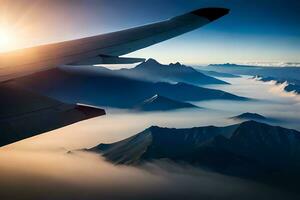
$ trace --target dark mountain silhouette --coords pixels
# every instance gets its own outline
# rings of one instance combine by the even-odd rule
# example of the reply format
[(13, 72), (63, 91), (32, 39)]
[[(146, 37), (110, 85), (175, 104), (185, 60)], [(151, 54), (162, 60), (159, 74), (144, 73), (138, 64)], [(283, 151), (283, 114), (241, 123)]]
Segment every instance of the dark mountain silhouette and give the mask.
[(138, 134), (122, 141), (111, 144), (101, 144), (89, 150), (100, 153), (108, 160), (116, 164), (129, 164), (137, 165), (154, 160), (165, 159), (171, 160), (175, 162), (183, 162), (227, 174), (246, 177), (257, 178), (272, 177), (284, 175), (292, 175), (299, 172), (300, 162), (300, 132), (293, 130), (252, 121), (248, 121), (240, 124), (224, 127), (216, 127), (212, 126), (186, 129), (176, 129), (162, 128), (153, 126)]
[(232, 117), (232, 119), (241, 120), (267, 120), (267, 118), (259, 114), (255, 113), (251, 113), (247, 112), (248, 113), (244, 113), (237, 116)]
[(178, 101), (197, 101), (215, 99), (240, 100), (246, 100), (246, 98), (241, 97), (218, 90), (209, 89), (181, 83), (174, 84), (166, 83), (156, 83), (133, 79), (115, 74), (110, 70), (94, 67), (95, 70), (83, 70), (82, 68), (74, 71), (70, 70), (55, 69), (37, 73), (17, 80), (17, 82), (25, 87), (30, 89), (60, 100), (64, 102), (74, 103), (78, 103), (78, 102), (90, 105), (123, 108), (131, 108), (148, 98), (157, 94)]
[(154, 60), (155, 59), (150, 59), (138, 65), (134, 68), (128, 69), (122, 69), (116, 72), (118, 73), (132, 78), (142, 79), (154, 82), (182, 82), (190, 84), (199, 84), (203, 85), (210, 84), (229, 84), (223, 81), (206, 75), (198, 71), (191, 67), (186, 66), (179, 63), (172, 64), (168, 65), (163, 65)]
[(135, 106), (134, 107), (135, 110), (142, 111), (157, 111), (172, 110), (186, 108), (196, 108), (198, 107), (194, 105), (189, 103), (185, 103), (173, 100), (156, 94), (152, 97)]

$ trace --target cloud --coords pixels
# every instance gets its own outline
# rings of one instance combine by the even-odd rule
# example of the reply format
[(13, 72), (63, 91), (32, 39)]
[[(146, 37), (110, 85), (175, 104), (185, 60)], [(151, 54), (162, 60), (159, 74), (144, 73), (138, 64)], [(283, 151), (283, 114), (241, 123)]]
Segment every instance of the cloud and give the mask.
[(272, 87), (269, 88), (269, 91), (274, 94), (276, 94), (282, 97), (285, 97), (290, 98), (296, 100), (296, 103), (300, 103), (300, 95), (298, 94), (294, 91), (286, 91), (285, 89), (288, 85), (289, 87), (289, 83), (286, 81), (282, 83), (274, 80), (266, 81), (262, 81), (262, 78), (263, 77), (255, 76), (253, 79), (256, 81), (261, 81), (265, 84), (272, 86)]
[(222, 175), (206, 171), (186, 165), (179, 165), (165, 161), (159, 161), (147, 164), (140, 168), (125, 166), (115, 166), (103, 160), (99, 155), (83, 152), (76, 152), (68, 154), (64, 152), (44, 152), (18, 151), (10, 150), (1, 154), (0, 163), (0, 198), (4, 200), (7, 199), (49, 199), (53, 200), (64, 199), (71, 199), (80, 200), (87, 199), (91, 200), (96, 199), (107, 199), (111, 200), (124, 199), (152, 199), (198, 199), (202, 198), (207, 199), (252, 199), (256, 198), (263, 199), (283, 199), (287, 195), (264, 185), (245, 180)]
[(270, 87), (269, 91), (272, 93), (280, 95), (281, 97), (285, 97), (290, 98), (294, 100), (298, 103), (300, 102), (300, 95), (299, 95), (294, 91), (286, 91), (285, 89), (288, 85), (289, 87), (289, 83), (286, 81), (282, 83), (276, 82), (278, 81), (270, 80), (272, 81), (265, 82), (265, 83), (270, 85), (274, 87)]
[(300, 63), (298, 62), (239, 62), (236, 64), (241, 65), (251, 66), (266, 67), (300, 67)]

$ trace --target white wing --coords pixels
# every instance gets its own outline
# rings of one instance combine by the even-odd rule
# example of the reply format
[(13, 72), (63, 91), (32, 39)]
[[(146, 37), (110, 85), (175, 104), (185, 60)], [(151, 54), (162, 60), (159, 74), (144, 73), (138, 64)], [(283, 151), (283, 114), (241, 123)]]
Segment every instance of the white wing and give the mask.
[(183, 34), (198, 28), (211, 22), (227, 14), (230, 10), (222, 8), (203, 8), (165, 21), (151, 24), (126, 30), (85, 38), (53, 44), (18, 50), (12, 52), (0, 54), (0, 82), (26, 75), (35, 72), (48, 69), (66, 64), (108, 64), (129, 63), (140, 62), (144, 59), (128, 58), (119, 58), (118, 56), (124, 55)]

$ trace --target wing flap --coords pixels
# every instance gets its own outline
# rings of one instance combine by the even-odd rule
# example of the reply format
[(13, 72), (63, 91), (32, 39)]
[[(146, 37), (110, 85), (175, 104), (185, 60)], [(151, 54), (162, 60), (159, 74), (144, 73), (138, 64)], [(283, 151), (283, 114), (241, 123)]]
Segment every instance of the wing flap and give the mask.
[(30, 137), (68, 125), (84, 120), (103, 115), (106, 113), (103, 109), (82, 105), (78, 105), (66, 104), (40, 95), (22, 88), (21, 86), (12, 82), (8, 82), (0, 85), (0, 96), (1, 94), (0, 103), (0, 146), (6, 145)]

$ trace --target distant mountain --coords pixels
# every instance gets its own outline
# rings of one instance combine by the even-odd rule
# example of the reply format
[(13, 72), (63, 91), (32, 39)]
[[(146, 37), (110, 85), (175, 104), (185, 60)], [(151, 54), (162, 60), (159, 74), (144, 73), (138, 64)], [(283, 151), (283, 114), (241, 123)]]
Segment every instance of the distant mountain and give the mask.
[(223, 81), (206, 75), (198, 71), (191, 67), (186, 66), (179, 63), (172, 64), (168, 65), (163, 65), (159, 63), (155, 59), (150, 59), (138, 65), (134, 68), (128, 69), (122, 69), (116, 72), (128, 77), (146, 80), (154, 82), (182, 82), (190, 84), (202, 85), (211, 84), (229, 84)]
[(270, 67), (272, 66), (267, 67), (259, 66), (241, 65), (226, 63), (224, 64), (211, 64), (206, 67), (203, 67), (204, 70), (209, 70), (224, 73), (228, 73), (236, 75), (243, 75), (254, 76), (259, 75), (265, 77), (273, 77), (277, 79), (296, 80), (300, 80), (299, 76), (300, 72), (300, 67)]
[(232, 63), (226, 63), (222, 64), (210, 64), (207, 66), (211, 67), (209, 66), (223, 67), (248, 67), (245, 65), (239, 65)]
[(252, 121), (248, 121), (240, 124), (224, 127), (216, 127), (212, 126), (186, 129), (176, 129), (162, 128), (153, 126), (136, 135), (122, 141), (110, 144), (101, 144), (89, 150), (101, 154), (108, 160), (116, 164), (130, 164), (137, 165), (154, 160), (167, 159), (177, 162), (185, 162), (196, 166), (200, 166), (212, 170), (227, 174), (248, 177), (262, 178), (265, 177), (273, 178), (277, 175), (290, 175), (295, 173), (299, 173), (300, 161), (300, 132), (293, 130)]
[(300, 94), (300, 80), (292, 79), (288, 79), (280, 78), (270, 77), (254, 76), (255, 79), (265, 82), (274, 81), (277, 83), (275, 84), (286, 84), (284, 88), (285, 91), (288, 92), (295, 92), (296, 94)]
[(248, 113), (244, 113), (237, 116), (232, 117), (232, 119), (241, 120), (263, 120), (263, 121), (267, 120), (267, 118), (259, 114), (255, 113), (251, 113), (247, 112)]
[(228, 73), (223, 73), (221, 72), (211, 71), (198, 69), (196, 70), (208, 76), (216, 77), (225, 78), (237, 78), (241, 77), (241, 76)]
[(224, 63), (226, 64), (211, 64), (205, 67), (201, 67), (204, 69), (202, 70), (215, 71), (221, 73), (227, 73), (235, 75), (251, 75), (249, 76), (257, 75), (257, 74), (260, 70), (263, 67), (252, 66), (240, 65), (228, 63)]
[(156, 94), (152, 97), (135, 106), (134, 107), (135, 110), (142, 111), (157, 111), (172, 110), (186, 108), (196, 108), (198, 107), (192, 104), (173, 100)]
[(60, 100), (64, 102), (75, 103), (82, 103), (90, 105), (123, 108), (131, 108), (139, 104), (149, 97), (159, 94), (165, 97), (178, 101), (197, 101), (215, 99), (238, 100), (247, 100), (246, 98), (240, 97), (223, 91), (204, 88), (182, 83), (173, 84), (160, 82), (156, 83), (139, 80), (126, 77), (116, 74), (111, 70), (107, 70), (104, 68), (93, 67), (92, 70), (85, 70), (85, 68), (75, 68), (75, 70), (69, 69), (71, 70), (55, 69), (41, 72), (16, 80), (17, 82), (25, 87), (30, 89)]

